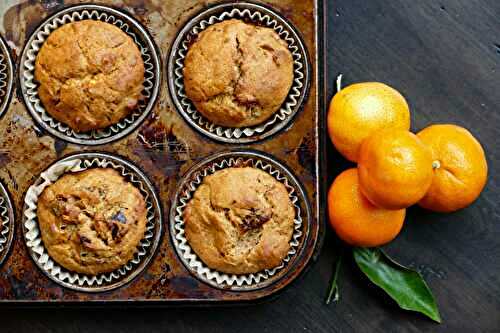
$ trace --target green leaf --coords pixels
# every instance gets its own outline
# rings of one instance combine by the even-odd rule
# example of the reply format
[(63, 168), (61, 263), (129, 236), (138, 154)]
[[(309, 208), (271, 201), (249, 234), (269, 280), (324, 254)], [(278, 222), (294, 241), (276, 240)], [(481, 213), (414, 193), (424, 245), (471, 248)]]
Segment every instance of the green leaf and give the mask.
[(354, 258), (361, 271), (375, 284), (381, 288), (392, 298), (393, 298), (402, 309), (419, 312), (440, 323), (441, 319), (437, 305), (431, 292), (421, 275), (417, 272), (401, 265), (386, 255), (381, 249), (375, 248), (371, 249), (365, 248), (354, 248), (353, 251)]

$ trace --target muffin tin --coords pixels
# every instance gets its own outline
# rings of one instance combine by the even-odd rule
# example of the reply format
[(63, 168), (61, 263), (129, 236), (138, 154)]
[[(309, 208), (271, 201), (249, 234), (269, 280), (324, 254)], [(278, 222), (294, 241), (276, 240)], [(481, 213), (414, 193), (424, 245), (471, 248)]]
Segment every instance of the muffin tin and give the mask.
[[(63, 5), (16, 1), (0, 5), (0, 25), (18, 65), (19, 80), (13, 80), (14, 68), (11, 61), (7, 61), (7, 95), (0, 94), (0, 107), (6, 105), (0, 124), (0, 179), (6, 187), (0, 186), (0, 222), (9, 227), (0, 229), (0, 304), (77, 304), (125, 302), (131, 304), (194, 304), (236, 302), (253, 302), (276, 295), (300, 276), (314, 259), (321, 245), (324, 223), (319, 204), (325, 192), (318, 178), (323, 164), (318, 157), (324, 146), (324, 121), (322, 96), (319, 91), (321, 57), (322, 0), (272, 0), (265, 3), (202, 1), (155, 4), (146, 0), (130, 2), (106, 0), (97, 5), (70, 0)], [(33, 63), (40, 46), (51, 31), (64, 23), (87, 18), (108, 21), (130, 34), (139, 45), (146, 65), (146, 99), (136, 116), (100, 133), (76, 134), (47, 115), (37, 96), (36, 83), (33, 79)], [(203, 122), (182, 93), (182, 56), (191, 39), (208, 25), (231, 17), (272, 27), (287, 41), (295, 59), (295, 81), (289, 97), (275, 117), (263, 126), (238, 130), (219, 128)], [(218, 169), (245, 164), (260, 168), (285, 185), (296, 210), (295, 227), (290, 251), (281, 265), (273, 269), (246, 276), (222, 275), (209, 269), (192, 253), (182, 236), (182, 208), (203, 177)], [(138, 256), (117, 272), (91, 277), (64, 271), (47, 254), (37, 228), (36, 213), (36, 194), (44, 180), (82, 168), (106, 166), (117, 168), (147, 195), (149, 211), (149, 227)], [(6, 43), (0, 43), (0, 54), (10, 58)], [(17, 83), (18, 95), (10, 101), (13, 82)], [(0, 56), (0, 91), (2, 87), (2, 60)]]

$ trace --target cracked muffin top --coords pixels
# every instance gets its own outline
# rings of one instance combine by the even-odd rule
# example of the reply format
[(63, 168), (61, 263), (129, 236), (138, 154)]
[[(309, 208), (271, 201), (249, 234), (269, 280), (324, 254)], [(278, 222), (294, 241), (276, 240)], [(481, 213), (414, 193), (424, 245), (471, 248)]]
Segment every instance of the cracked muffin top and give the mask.
[(228, 127), (245, 127), (257, 125), (271, 117), (281, 106), (288, 94), (293, 82), (293, 57), (286, 44), (273, 29), (248, 24), (240, 20), (233, 19), (212, 25), (199, 34), (198, 38), (189, 48), (185, 61), (184, 74), (184, 82), (187, 96), (194, 104), (199, 112), (215, 124)]
[(138, 189), (124, 179), (116, 170), (108, 168), (95, 168), (76, 173), (66, 174), (44, 190), (38, 199), (37, 216), (43, 242), (51, 258), (68, 270), (79, 273), (90, 275), (113, 271), (122, 266), (132, 259), (139, 243), (144, 236), (147, 219), (146, 202)]
[(186, 237), (191, 247), (202, 261), (209, 267), (218, 271), (231, 274), (244, 274), (255, 273), (278, 266), (286, 256), (290, 247), (290, 241), (293, 233), (295, 212), (287, 191), (284, 185), (262, 170), (250, 167), (222, 169), (205, 178), (186, 207), (183, 214)]
[(117, 123), (131, 113), (137, 107), (143, 87), (144, 75), (144, 65), (140, 51), (131, 37), (117, 27), (108, 23), (92, 20), (85, 20), (76, 22), (65, 24), (50, 34), (37, 55), (35, 67), (35, 79), (39, 82), (38, 94), (47, 112), (57, 120), (67, 125), (76, 132), (87, 132), (93, 130), (102, 129)]

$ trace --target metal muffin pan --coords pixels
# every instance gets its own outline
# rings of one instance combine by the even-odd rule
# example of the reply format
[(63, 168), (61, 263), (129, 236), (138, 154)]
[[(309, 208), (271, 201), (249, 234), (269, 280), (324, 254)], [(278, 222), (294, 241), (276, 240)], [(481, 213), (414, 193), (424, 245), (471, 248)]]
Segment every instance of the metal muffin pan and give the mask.
[[(184, 176), (179, 185), (170, 208), (170, 235), (176, 251), (180, 259), (191, 273), (201, 280), (215, 287), (235, 291), (249, 291), (264, 288), (283, 277), (289, 269), (293, 269), (295, 261), (299, 256), (309, 236), (309, 230), (311, 215), (310, 205), (302, 185), (288, 168), (275, 158), (262, 152), (250, 150), (236, 150), (219, 152), (203, 160), (192, 167)], [(204, 178), (222, 169), (234, 167), (245, 167), (249, 166), (262, 170), (269, 174), (275, 179), (285, 185), (295, 210), (294, 229), (290, 243), (290, 249), (279, 266), (253, 274), (238, 275), (219, 272), (205, 265), (192, 249), (184, 234), (183, 212), (186, 205), (192, 198), (196, 190), (202, 183)]]
[[(23, 212), (23, 220), (22, 225), (24, 238), (30, 254), (34, 262), (45, 275), (55, 282), (67, 288), (84, 292), (99, 292), (108, 291), (122, 286), (131, 281), (142, 272), (155, 255), (156, 250), (161, 239), (163, 222), (161, 206), (154, 187), (147, 177), (137, 166), (121, 157), (104, 153), (79, 153), (64, 158), (56, 162), (44, 171), (27, 192)], [(118, 171), (128, 181), (138, 188), (146, 201), (147, 219), (145, 234), (139, 245), (134, 257), (126, 264), (112, 272), (99, 274), (95, 276), (89, 276), (68, 271), (51, 258), (43, 244), (36, 215), (36, 211), (38, 196), (42, 193), (38, 188), (47, 186), (48, 180), (52, 183), (65, 174), (86, 170), (92, 168), (112, 168)]]
[[(17, 225), (9, 255), (0, 266), (0, 306), (21, 306), (74, 305), (81, 306), (125, 304), (130, 305), (184, 305), (253, 303), (277, 296), (301, 276), (315, 259), (321, 246), (324, 229), (323, 213), (320, 209), (319, 202), (324, 193), (319, 176), (325, 162), (319, 157), (325, 148), (323, 105), (320, 68), (323, 61), (321, 37), (323, 17), (321, 0), (269, 0), (264, 4), (244, 4), (253, 8), (259, 8), (259, 15), (267, 11), (276, 12), (297, 35), (306, 54), (308, 79), (304, 92), (293, 115), (272, 132), (261, 133), (248, 140), (235, 140), (229, 148), (227, 142), (201, 134), (179, 111), (168, 85), (160, 89), (163, 77), (170, 85), (172, 73), (167, 65), (164, 69), (159, 56), (154, 70), (157, 100), (133, 129), (120, 130), (118, 134), (99, 141), (91, 139), (72, 138), (33, 115), (33, 103), (37, 100), (36, 85), (27, 88), (23, 76), (13, 82), (18, 90), (0, 122), (0, 180), (9, 190)], [(79, 156), (112, 156), (132, 165), (151, 181), (161, 215), (165, 218), (161, 229), (170, 234), (160, 238), (155, 251), (137, 274), (105, 283), (105, 288), (96, 290), (88, 285), (54, 279), (44, 267), (38, 267), (37, 259), (25, 240), (24, 202), (28, 189), (37, 182), (42, 172), (56, 163)], [(227, 153), (242, 153), (267, 160), (288, 179), (288, 173), (282, 170), (292, 171), (302, 219), (296, 252), (282, 268), (269, 278), (241, 286), (215, 285), (199, 277), (179, 257), (171, 232), (175, 224), (168, 217), (186, 176), (201, 163)], [(229, 3), (218, 0), (197, 0), (193, 2), (163, 2), (111, 0), (101, 0), (99, 5), (80, 4), (80, 0), (69, 0), (51, 5), (43, 3), (15, 0), (8, 2), (0, 2), (0, 27), (18, 60), (18, 74), (29, 73), (22, 69), (26, 60), (23, 56), (35, 38), (45, 38), (51, 31), (42, 31), (48, 22), (62, 13), (81, 12), (97, 10), (123, 16), (138, 22), (157, 53), (169, 54), (179, 34), (192, 19), (216, 8), (222, 8), (241, 13), (242, 2)], [(99, 144), (101, 153), (90, 150), (94, 144)], [(28, 88), (34, 89), (32, 97), (25, 95)]]
[[(275, 11), (262, 5), (248, 2), (238, 2), (221, 4), (208, 8), (194, 17), (181, 29), (172, 45), (168, 61), (167, 73), (169, 89), (173, 100), (179, 112), (188, 123), (199, 132), (214, 140), (226, 143), (239, 144), (250, 143), (267, 138), (287, 127), (301, 108), (308, 95), (311, 75), (308, 53), (300, 35), (290, 22)], [(219, 126), (213, 123), (198, 112), (193, 104), (186, 95), (183, 75), (184, 61), (191, 43), (196, 39), (197, 35), (211, 25), (233, 18), (274, 29), (282, 39), (287, 43), (294, 60), (294, 78), (292, 86), (284, 103), (269, 119), (256, 126), (240, 128), (232, 128)]]
[[(52, 135), (67, 142), (84, 145), (102, 145), (123, 138), (139, 127), (153, 109), (158, 96), (161, 83), (161, 64), (159, 52), (153, 40), (145, 28), (134, 18), (128, 14), (110, 7), (88, 4), (90, 5), (79, 5), (66, 8), (54, 14), (44, 21), (32, 34), (27, 42), (20, 59), (19, 72), (19, 80), (23, 98), (27, 108), (38, 125)], [(139, 101), (139, 106), (126, 117), (118, 123), (101, 130), (96, 130), (86, 133), (76, 133), (71, 128), (55, 119), (44, 109), (43, 104), (38, 96), (38, 84), (35, 80), (34, 75), (36, 56), (48, 36), (59, 27), (65, 24), (86, 19), (91, 19), (109, 23), (118, 27), (133, 39), (140, 50), (145, 68), (145, 75), (144, 88), (142, 94), (144, 99)]]

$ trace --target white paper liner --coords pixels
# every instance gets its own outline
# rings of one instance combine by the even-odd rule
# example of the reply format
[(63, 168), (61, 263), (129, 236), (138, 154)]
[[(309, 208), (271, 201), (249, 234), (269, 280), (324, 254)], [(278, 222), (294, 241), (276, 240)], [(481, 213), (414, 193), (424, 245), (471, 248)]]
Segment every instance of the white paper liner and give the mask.
[[(123, 131), (129, 128), (135, 128), (151, 111), (157, 95), (157, 90), (160, 83), (159, 73), (156, 50), (147, 46), (145, 40), (147, 36), (138, 36), (133, 32), (128, 23), (131, 19), (123, 14), (116, 15), (97, 9), (85, 9), (85, 6), (78, 6), (72, 11), (56, 17), (45, 23), (30, 44), (25, 52), (26, 56), (22, 64), (24, 70), (21, 76), (21, 83), (26, 87), (24, 99), (38, 115), (40, 120), (46, 125), (60, 133), (64, 137), (75, 139), (84, 145), (86, 140), (100, 140), (117, 136)], [(121, 121), (106, 128), (85, 133), (77, 133), (68, 126), (60, 122), (47, 113), (38, 95), (38, 85), (35, 81), (34, 73), (36, 57), (46, 39), (51, 33), (62, 25), (85, 19), (93, 19), (113, 24), (129, 35), (133, 39), (140, 50), (145, 69), (142, 95), (143, 99), (139, 101), (137, 108)]]
[[(300, 202), (295, 189), (290, 183), (287, 177), (282, 174), (279, 170), (267, 162), (255, 157), (228, 157), (220, 161), (214, 162), (200, 170), (196, 172), (194, 180), (185, 186), (185, 190), (175, 203), (174, 230), (173, 238), (175, 247), (178, 253), (184, 260), (187, 264), (201, 279), (221, 288), (237, 286), (238, 287), (251, 287), (264, 281), (270, 278), (285, 268), (298, 252), (301, 241), (303, 221), (301, 211)], [(240, 275), (232, 274), (228, 274), (214, 270), (205, 265), (190, 246), (185, 236), (183, 216), (183, 212), (186, 206), (193, 196), (197, 188), (203, 183), (203, 178), (221, 169), (242, 166), (240, 165), (250, 166), (263, 170), (285, 185), (292, 203), (295, 211), (294, 228), (290, 244), (290, 249), (280, 265), (274, 268), (265, 270), (257, 273)]]
[[(257, 9), (239, 8), (232, 8), (222, 13), (197, 22), (186, 36), (197, 35), (211, 25), (233, 18), (245, 19), (263, 26), (274, 29), (282, 39), (288, 43), (288, 47), (292, 54), (294, 61), (294, 78), (292, 86), (286, 99), (281, 108), (263, 123), (252, 127), (235, 128), (219, 126), (215, 124), (201, 114), (187, 96), (185, 91), (183, 71), (184, 67), (184, 61), (191, 42), (186, 38), (180, 43), (178, 52), (175, 57), (174, 67), (175, 81), (174, 79), (175, 93), (179, 98), (183, 113), (188, 116), (194, 126), (210, 133), (214, 136), (235, 141), (245, 138), (246, 142), (259, 140), (265, 137), (264, 133), (268, 132), (281, 123), (288, 123), (298, 110), (299, 105), (307, 87), (305, 72), (307, 61), (305, 51), (300, 41), (273, 17)], [(237, 7), (238, 3), (233, 4)]]
[[(57, 282), (63, 282), (66, 287), (76, 286), (81, 287), (95, 287), (98, 291), (99, 287), (123, 278), (132, 273), (146, 256), (155, 236), (155, 224), (160, 223), (149, 194), (139, 177), (116, 162), (102, 158), (94, 158), (90, 160), (76, 159), (56, 163), (40, 175), (40, 181), (31, 186), (27, 192), (24, 201), (25, 205), (23, 225), (24, 234), (27, 246), (33, 259), (42, 270)], [(128, 263), (112, 272), (91, 276), (68, 271), (51, 258), (43, 244), (37, 218), (37, 204), (38, 198), (45, 188), (53, 183), (66, 173), (77, 172), (96, 167), (103, 168), (112, 168), (119, 171), (124, 177), (138, 188), (146, 201), (147, 215), (147, 222), (144, 236), (138, 245), (133, 258)]]
[(11, 222), (9, 215), (9, 209), (7, 203), (7, 199), (2, 196), (0, 198), (0, 254), (0, 258), (2, 258), (5, 252), (8, 251), (8, 243), (10, 236), (9, 236), (12, 231), (10, 226)]
[(8, 104), (11, 96), (13, 85), (13, 65), (12, 61), (10, 57), (9, 50), (4, 40), (0, 36), (0, 116), (2, 116), (8, 108)]
[(8, 71), (8, 66), (6, 58), (4, 54), (0, 54), (0, 104), (3, 103), (3, 99), (4, 99), (7, 93), (8, 78), (8, 74), (7, 69)]

